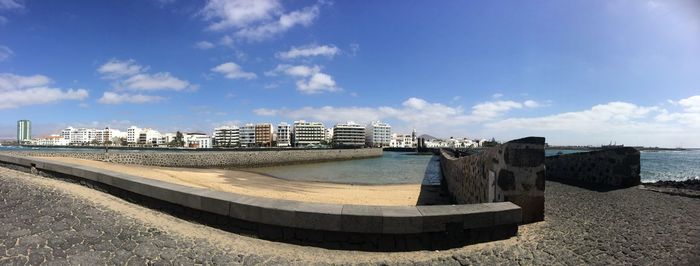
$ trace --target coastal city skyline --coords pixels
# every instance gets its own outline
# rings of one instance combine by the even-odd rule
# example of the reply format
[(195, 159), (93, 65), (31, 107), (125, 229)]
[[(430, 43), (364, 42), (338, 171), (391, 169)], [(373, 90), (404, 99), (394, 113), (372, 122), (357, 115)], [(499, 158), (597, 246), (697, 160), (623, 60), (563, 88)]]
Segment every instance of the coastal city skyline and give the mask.
[(576, 1), (564, 3), (446, 3), (437, 7), (426, 2), (400, 6), (395, 2), (368, 3), (361, 8), (350, 3), (325, 1), (258, 1), (246, 6), (237, 1), (143, 1), (123, 3), (42, 3), (12, 0), (0, 2), (0, 117), (0, 139), (15, 139), (17, 120), (31, 120), (34, 136), (49, 135), (69, 126), (94, 128), (139, 126), (167, 132), (181, 131), (198, 132), (229, 124), (242, 125), (249, 121), (319, 121), (329, 125), (352, 120), (362, 124), (378, 120), (391, 124), (395, 132), (417, 131), (441, 138), (510, 139), (526, 135), (544, 136), (554, 145), (601, 145), (612, 141), (631, 146), (700, 147), (700, 76), (696, 75), (700, 65), (700, 7), (696, 1)]

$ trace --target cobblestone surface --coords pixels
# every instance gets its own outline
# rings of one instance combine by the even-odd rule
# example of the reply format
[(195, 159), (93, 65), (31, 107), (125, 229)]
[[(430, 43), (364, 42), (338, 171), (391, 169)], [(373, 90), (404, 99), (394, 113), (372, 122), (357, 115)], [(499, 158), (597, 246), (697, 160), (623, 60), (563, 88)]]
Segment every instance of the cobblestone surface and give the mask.
[(396, 253), (338, 251), (271, 242), (233, 234), (175, 218), (78, 185), (0, 168), (0, 265), (98, 265), (102, 264), (151, 265), (190, 265), (195, 264), (252, 265), (403, 264), (421, 265), (436, 264), (444, 265), (495, 264), (614, 264), (697, 265), (700, 261), (700, 199), (675, 196), (632, 188), (606, 192), (596, 192), (552, 182), (546, 183), (546, 221), (522, 226), (518, 236), (511, 239), (444, 251), (427, 251)]

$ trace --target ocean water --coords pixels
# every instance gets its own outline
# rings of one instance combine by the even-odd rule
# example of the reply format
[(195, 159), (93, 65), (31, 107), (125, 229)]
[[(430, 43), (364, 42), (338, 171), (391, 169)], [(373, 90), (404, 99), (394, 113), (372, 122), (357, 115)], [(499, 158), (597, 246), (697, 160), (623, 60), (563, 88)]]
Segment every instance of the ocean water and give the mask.
[(292, 165), (252, 168), (247, 170), (286, 179), (305, 181), (315, 181), (341, 183), (364, 184), (419, 184), (436, 185), (440, 184), (441, 174), (438, 157), (433, 155), (418, 155), (402, 152), (384, 152), (383, 157), (363, 159)]

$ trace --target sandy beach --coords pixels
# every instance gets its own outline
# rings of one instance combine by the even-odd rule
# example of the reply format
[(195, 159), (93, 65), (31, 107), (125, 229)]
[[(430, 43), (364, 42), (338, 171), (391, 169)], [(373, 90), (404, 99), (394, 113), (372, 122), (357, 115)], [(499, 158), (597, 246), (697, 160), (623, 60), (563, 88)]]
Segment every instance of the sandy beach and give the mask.
[(292, 181), (252, 172), (231, 170), (157, 167), (118, 164), (96, 161), (63, 157), (41, 157), (44, 159), (104, 169), (147, 178), (189, 186), (262, 197), (300, 201), (345, 204), (399, 206), (416, 205), (421, 191), (421, 184), (379, 185), (356, 185), (314, 182)]

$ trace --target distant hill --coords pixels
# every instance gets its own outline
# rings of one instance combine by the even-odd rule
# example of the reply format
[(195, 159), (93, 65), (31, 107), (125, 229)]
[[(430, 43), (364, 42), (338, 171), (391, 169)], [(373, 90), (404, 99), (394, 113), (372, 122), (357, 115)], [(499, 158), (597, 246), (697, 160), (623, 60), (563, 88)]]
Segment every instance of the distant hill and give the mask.
[(418, 138), (422, 138), (426, 140), (432, 140), (439, 139), (435, 137), (427, 134), (423, 134), (419, 136), (418, 137)]

